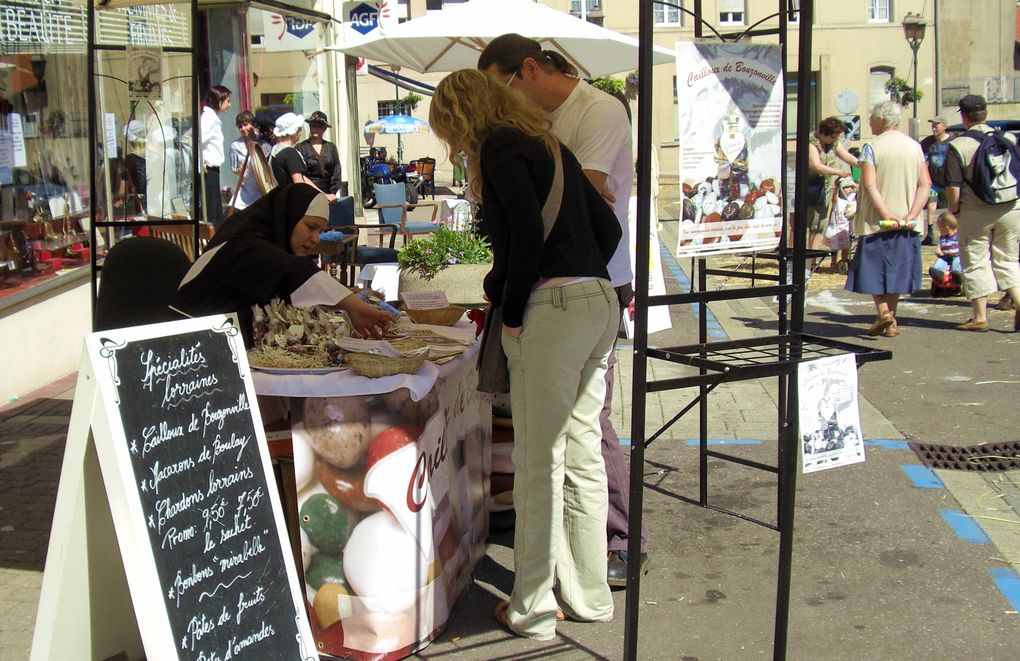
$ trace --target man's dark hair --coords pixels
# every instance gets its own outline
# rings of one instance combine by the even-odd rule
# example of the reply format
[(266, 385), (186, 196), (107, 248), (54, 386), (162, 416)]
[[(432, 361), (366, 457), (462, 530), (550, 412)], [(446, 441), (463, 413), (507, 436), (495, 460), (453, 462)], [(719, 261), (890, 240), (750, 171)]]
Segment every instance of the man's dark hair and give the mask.
[(555, 71), (573, 77), (577, 77), (577, 69), (558, 52), (549, 50), (543, 50), (537, 41), (515, 33), (509, 33), (497, 37), (486, 46), (479, 58), (478, 65), (478, 70), (485, 70), (494, 64), (502, 73), (511, 73), (519, 71), (525, 59), (532, 58), (545, 70), (550, 72)]
[(961, 117), (971, 122), (981, 123), (985, 121), (987, 117), (987, 110), (980, 110), (982, 111), (965, 112), (961, 110)]
[(220, 85), (213, 85), (208, 90), (204, 98), (204, 105), (209, 107), (215, 111), (219, 111), (220, 105), (232, 95), (231, 91), (227, 87)]
[(243, 111), (237, 114), (235, 121), (235, 125), (239, 128), (246, 123), (251, 123), (254, 127), (255, 123), (255, 117), (251, 112), (247, 111)]

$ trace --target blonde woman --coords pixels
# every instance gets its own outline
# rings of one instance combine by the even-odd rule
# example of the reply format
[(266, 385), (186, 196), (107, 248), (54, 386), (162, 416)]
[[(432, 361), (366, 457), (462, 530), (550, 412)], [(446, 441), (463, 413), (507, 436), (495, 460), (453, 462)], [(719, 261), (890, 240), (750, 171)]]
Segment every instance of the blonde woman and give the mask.
[(604, 463), (601, 457), (599, 416), (604, 396), (604, 375), (618, 325), (618, 304), (605, 267), (621, 238), (620, 226), (611, 210), (583, 174), (575, 157), (552, 136), (544, 113), (494, 79), (474, 69), (449, 74), (437, 87), (430, 110), (430, 124), (452, 153), (466, 155), (469, 192), (484, 205), (494, 257), (493, 268), (485, 279), (484, 290), (492, 305), (502, 306), (504, 326), (501, 341), (508, 360), (515, 438), (515, 580), (510, 600), (498, 605), (494, 617), (515, 634), (542, 641), (554, 638), (558, 616), (585, 621), (610, 621), (614, 608), (607, 580), (606, 520), (608, 499)]

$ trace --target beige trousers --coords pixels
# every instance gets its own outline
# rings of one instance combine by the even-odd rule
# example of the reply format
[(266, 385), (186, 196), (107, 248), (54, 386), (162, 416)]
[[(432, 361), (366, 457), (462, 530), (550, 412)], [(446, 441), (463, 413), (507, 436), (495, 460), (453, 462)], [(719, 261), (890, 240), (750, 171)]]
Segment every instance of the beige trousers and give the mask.
[(601, 433), (599, 418), (605, 391), (604, 375), (619, 323), (619, 310), (614, 290), (606, 279), (533, 291), (525, 311), (522, 334), (516, 339), (504, 332), (501, 339), (508, 358), (515, 439), (512, 457), (515, 465), (514, 496), (516, 523), (514, 542), (515, 580), (507, 614), (510, 627), (520, 635), (544, 641), (554, 638), (558, 605), (572, 618), (583, 621), (606, 621), (613, 617), (613, 603), (607, 580), (607, 551), (606, 528), (608, 497), (605, 468), (600, 449)]
[(998, 291), (1020, 286), (1020, 264), (1018, 260), (1018, 242), (1020, 238), (1020, 206), (1005, 204), (1001, 205), (963, 206), (959, 215), (959, 238), (965, 296), (970, 300), (985, 297)]

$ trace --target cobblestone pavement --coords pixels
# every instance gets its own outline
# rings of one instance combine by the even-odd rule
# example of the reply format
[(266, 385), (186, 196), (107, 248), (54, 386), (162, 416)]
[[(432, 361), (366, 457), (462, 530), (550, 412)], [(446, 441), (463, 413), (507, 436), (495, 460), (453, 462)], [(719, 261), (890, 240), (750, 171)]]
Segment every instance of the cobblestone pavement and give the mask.
[(53, 397), (30, 401), (0, 413), (0, 658), (13, 660), (27, 658), (34, 624), (52, 517), (71, 407), (70, 391)]

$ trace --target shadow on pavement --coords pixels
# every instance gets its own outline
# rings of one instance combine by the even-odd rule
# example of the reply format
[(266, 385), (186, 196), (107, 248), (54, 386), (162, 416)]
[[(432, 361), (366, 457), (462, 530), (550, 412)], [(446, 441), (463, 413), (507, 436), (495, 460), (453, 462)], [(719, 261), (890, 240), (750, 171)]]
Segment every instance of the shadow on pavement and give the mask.
[(25, 570), (42, 571), (44, 567), (72, 402), (68, 400), (42, 399), (33, 401), (6, 411), (0, 419), (0, 567)]

